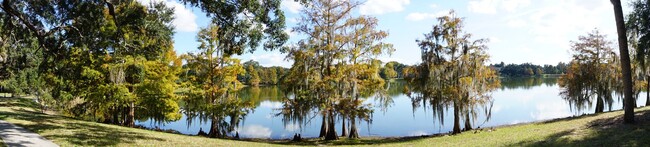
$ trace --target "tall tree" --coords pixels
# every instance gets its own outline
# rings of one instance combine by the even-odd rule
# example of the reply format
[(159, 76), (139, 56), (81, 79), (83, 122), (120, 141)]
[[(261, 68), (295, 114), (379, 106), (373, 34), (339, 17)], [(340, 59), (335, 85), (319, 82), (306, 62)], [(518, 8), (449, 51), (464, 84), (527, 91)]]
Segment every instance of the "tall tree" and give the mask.
[(623, 13), (621, 4), (620, 0), (610, 0), (613, 6), (614, 10), (616, 24), (617, 28), (619, 49), (623, 78), (624, 92), (624, 123), (635, 123), (634, 116), (635, 100), (633, 97), (633, 90), (632, 92), (633, 84), (631, 74), (631, 70), (630, 59), (628, 49), (628, 45), (626, 33), (627, 33), (625, 25)]
[(617, 65), (619, 61), (616, 54), (611, 46), (611, 42), (606, 40), (606, 36), (601, 34), (596, 29), (594, 31), (585, 36), (580, 36), (578, 41), (571, 43), (571, 50), (573, 53), (573, 59), (570, 63), (570, 67), (566, 75), (561, 76), (559, 83), (561, 90), (560, 95), (578, 110), (585, 109), (592, 104), (595, 98), (596, 104), (595, 113), (603, 112), (606, 104), (610, 109), (613, 102), (612, 92), (616, 90), (620, 82), (618, 70), (621, 68)]
[(441, 122), (443, 118), (442, 115), (443, 111), (450, 106), (454, 109), (454, 121), (453, 134), (460, 133), (460, 121), (464, 118), (466, 131), (471, 129), (471, 122), (477, 118), (477, 106), (487, 106), (491, 101), (490, 92), (498, 87), (499, 81), (495, 71), (485, 65), (490, 56), (487, 53), (486, 39), (471, 40), (471, 34), (463, 33), (463, 25), (462, 18), (457, 17), (452, 10), (449, 14), (438, 18), (438, 24), (434, 25), (431, 32), (424, 34), (425, 38), (416, 40), (421, 49), (422, 57), (422, 63), (418, 66), (416, 72), (416, 77), (408, 79), (411, 83), (418, 85), (411, 91), (415, 94), (409, 94), (412, 98), (414, 104), (421, 102), (430, 102), (429, 106), (434, 110), (434, 116), (438, 115)]
[[(644, 0), (638, 0), (631, 3), (633, 9), (627, 18), (626, 23), (628, 33), (630, 41), (632, 47), (635, 48), (633, 56), (636, 61), (639, 65), (642, 73), (644, 75), (646, 91), (650, 91), (650, 68), (648, 63), (650, 59), (650, 1)], [(646, 92), (646, 106), (650, 106), (650, 92)]]
[[(354, 1), (316, 0), (311, 2), (303, 11), (303, 15), (294, 31), (309, 36), (299, 42), (297, 46), (288, 48), (289, 54), (288, 58), (293, 59), (294, 63), (287, 77), (288, 81), (292, 81), (288, 88), (290, 92), (296, 94), (296, 98), (287, 100), (289, 104), (296, 104), (310, 106), (316, 106), (322, 116), (321, 136), (328, 140), (334, 140), (338, 138), (335, 128), (335, 118), (342, 118), (344, 126), (345, 120), (350, 120), (351, 127), (349, 132), (349, 138), (357, 138), (356, 121), (360, 119), (368, 120), (371, 112), (368, 105), (363, 105), (363, 101), (360, 97), (364, 91), (370, 91), (383, 85), (383, 80), (378, 76), (380, 65), (375, 59), (378, 55), (390, 53), (394, 50), (391, 44), (380, 42), (388, 36), (388, 32), (375, 30), (378, 24), (378, 19), (367, 16), (353, 16), (352, 10), (362, 3)], [(302, 106), (296, 106), (286, 105), (287, 108), (305, 108)], [(313, 102), (313, 104), (307, 104), (293, 103), (298, 101), (307, 102)], [(295, 114), (289, 110), (287, 115)]]
[[(187, 63), (187, 81), (186, 86), (190, 89), (185, 100), (187, 104), (185, 108), (189, 122), (197, 116), (203, 120), (210, 120), (211, 124), (208, 134), (209, 137), (214, 137), (225, 138), (238, 124), (239, 120), (253, 107), (248, 103), (243, 102), (237, 95), (237, 91), (244, 86), (237, 80), (237, 76), (245, 72), (244, 68), (239, 64), (239, 59), (231, 58), (231, 54), (227, 53), (224, 44), (229, 44), (228, 40), (220, 40), (220, 30), (218, 26), (212, 24), (207, 28), (202, 28), (197, 37), (200, 44), (198, 54), (189, 54), (184, 56)], [(230, 117), (230, 121), (225, 120)]]

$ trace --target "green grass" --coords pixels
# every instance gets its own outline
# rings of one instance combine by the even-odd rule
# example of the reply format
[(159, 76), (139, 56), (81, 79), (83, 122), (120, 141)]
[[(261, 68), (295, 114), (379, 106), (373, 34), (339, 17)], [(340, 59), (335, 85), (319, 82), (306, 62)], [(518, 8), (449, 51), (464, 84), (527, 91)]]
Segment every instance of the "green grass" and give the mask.
[(264, 146), (307, 145), (361, 145), (384, 146), (647, 146), (650, 142), (650, 106), (637, 109), (637, 124), (631, 125), (622, 124), (622, 111), (620, 111), (533, 123), (501, 127), (490, 129), (471, 131), (456, 135), (444, 135), (433, 137), (387, 138), (364, 138), (356, 140), (343, 139), (338, 141), (323, 141), (316, 139), (310, 139), (304, 142), (295, 143), (282, 140), (257, 140), (242, 141), (215, 139), (166, 133), (77, 120), (61, 116), (41, 114), (34, 109), (36, 105), (30, 98), (0, 98), (0, 118), (33, 131), (62, 146)]
[(111, 125), (85, 121), (54, 115), (41, 114), (34, 109), (36, 105), (31, 99), (23, 98), (2, 98), (0, 101), (0, 118), (33, 131), (61, 146), (180, 146), (261, 146), (268, 146), (269, 144), (249, 142), (215, 139), (174, 134)]

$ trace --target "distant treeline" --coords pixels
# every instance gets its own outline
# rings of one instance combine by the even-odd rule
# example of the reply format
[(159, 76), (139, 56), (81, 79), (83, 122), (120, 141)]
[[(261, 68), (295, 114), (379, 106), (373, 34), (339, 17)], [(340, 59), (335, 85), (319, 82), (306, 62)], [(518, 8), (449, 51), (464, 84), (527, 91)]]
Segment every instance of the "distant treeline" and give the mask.
[[(257, 61), (250, 60), (243, 63), (242, 65), (246, 72), (246, 73), (237, 77), (239, 81), (247, 85), (276, 85), (281, 84), (288, 72), (288, 68), (278, 66), (268, 67), (261, 66)], [(498, 64), (490, 64), (489, 66), (498, 71), (499, 75), (503, 77), (523, 77), (542, 76), (545, 74), (565, 74), (568, 65), (564, 62), (560, 62), (556, 65), (536, 65), (531, 63), (515, 64), (506, 64), (502, 62)], [(407, 69), (413, 68), (413, 66), (397, 62), (396, 60), (384, 63), (378, 73), (382, 79), (390, 79), (394, 78), (398, 79), (405, 78)]]
[(276, 85), (280, 83), (284, 78), (287, 73), (288, 69), (283, 67), (278, 66), (266, 67), (261, 66), (257, 61), (250, 60), (243, 63), (242, 65), (246, 72), (245, 74), (237, 76), (237, 79), (244, 84), (256, 86), (259, 85)]
[[(246, 72), (247, 73), (237, 76), (237, 80), (245, 84), (254, 86), (259, 85), (277, 85), (282, 83), (288, 73), (288, 68), (278, 66), (266, 67), (260, 65), (257, 61), (250, 60), (243, 63), (242, 65)], [(403, 78), (403, 72), (405, 68), (410, 67), (409, 65), (404, 64), (394, 61), (390, 61), (383, 65), (378, 74), (384, 79), (389, 79), (389, 76), (392, 78)], [(389, 75), (395, 74), (392, 76)]]
[(517, 64), (510, 64), (506, 65), (502, 62), (498, 64), (490, 64), (490, 67), (492, 67), (503, 77), (524, 77), (537, 76), (541, 76), (545, 74), (565, 74), (567, 69), (568, 64), (560, 62), (556, 65), (544, 65), (542, 66), (529, 63)]

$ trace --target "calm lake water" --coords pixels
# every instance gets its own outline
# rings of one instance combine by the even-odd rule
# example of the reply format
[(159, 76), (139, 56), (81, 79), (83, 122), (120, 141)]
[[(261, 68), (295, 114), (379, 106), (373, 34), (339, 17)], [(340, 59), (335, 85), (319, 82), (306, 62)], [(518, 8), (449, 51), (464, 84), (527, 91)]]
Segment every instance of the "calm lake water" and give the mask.
[[(519, 78), (517, 79), (502, 79), (502, 87), (491, 94), (493, 98), (492, 113), (490, 119), (486, 120), (486, 116), (481, 112), (473, 127), (488, 127), (537, 121), (593, 113), (595, 104), (584, 109), (578, 110), (574, 108), (566, 101), (559, 96), (559, 87), (557, 83), (557, 78)], [(443, 123), (434, 118), (430, 109), (421, 107), (413, 108), (411, 100), (407, 95), (402, 92), (405, 85), (404, 81), (397, 81), (391, 85), (388, 93), (393, 101), (384, 109), (378, 105), (384, 104), (375, 98), (368, 98), (366, 102), (374, 105), (375, 109), (371, 123), (361, 122), (359, 128), (359, 136), (379, 136), (384, 137), (407, 136), (415, 136), (450, 132), (453, 126), (453, 113), (451, 109), (445, 113)], [(242, 138), (260, 138), (283, 139), (290, 138), (296, 133), (300, 133), (304, 137), (318, 137), (321, 123), (321, 116), (314, 117), (304, 126), (297, 124), (283, 122), (281, 116), (274, 116), (279, 113), (277, 109), (282, 107), (282, 99), (283, 95), (280, 89), (274, 86), (256, 88), (245, 88), (240, 92), (243, 99), (253, 101), (257, 106), (254, 111), (248, 114), (237, 129)], [(188, 126), (187, 119), (184, 115), (180, 120), (172, 122), (158, 123), (151, 121), (140, 121), (135, 124), (151, 128), (172, 129), (185, 134), (195, 135), (201, 127), (205, 131), (209, 130), (210, 122), (200, 123), (199, 119), (194, 119), (192, 124)], [(622, 109), (622, 102), (616, 98), (612, 106), (612, 110)], [(645, 104), (645, 93), (641, 93), (637, 102), (639, 106)], [(337, 133), (341, 134), (340, 121), (337, 125)]]

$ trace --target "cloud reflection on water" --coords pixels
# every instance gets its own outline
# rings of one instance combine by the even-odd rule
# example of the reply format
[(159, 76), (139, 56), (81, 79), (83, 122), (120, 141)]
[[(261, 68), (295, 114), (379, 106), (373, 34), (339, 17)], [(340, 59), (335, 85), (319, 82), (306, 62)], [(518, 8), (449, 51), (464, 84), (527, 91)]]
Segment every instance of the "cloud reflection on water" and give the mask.
[(300, 128), (301, 127), (297, 124), (288, 124), (286, 125), (285, 126), (285, 130), (290, 132), (294, 132), (299, 130)]
[(237, 127), (236, 131), (239, 132), (240, 136), (246, 138), (271, 138), (271, 135), (272, 131), (270, 128), (259, 125), (247, 125), (240, 129), (238, 128)]
[(430, 134), (426, 132), (421, 130), (416, 130), (418, 131), (413, 131), (409, 132), (408, 136), (418, 136), (426, 135)]
[(570, 116), (572, 115), (568, 105), (563, 101), (541, 101), (543, 102), (538, 102), (535, 107), (536, 108), (534, 112), (530, 112), (531, 117), (535, 120), (545, 120), (557, 118)]
[(267, 101), (262, 101), (260, 104), (260, 106), (266, 108), (277, 109), (282, 108), (282, 103), (280, 102), (274, 102), (266, 100)]

